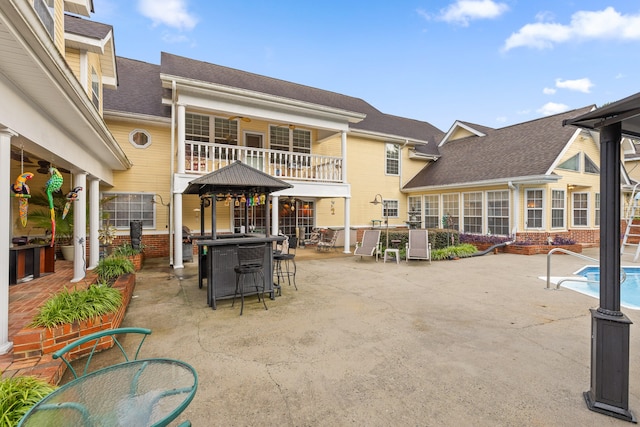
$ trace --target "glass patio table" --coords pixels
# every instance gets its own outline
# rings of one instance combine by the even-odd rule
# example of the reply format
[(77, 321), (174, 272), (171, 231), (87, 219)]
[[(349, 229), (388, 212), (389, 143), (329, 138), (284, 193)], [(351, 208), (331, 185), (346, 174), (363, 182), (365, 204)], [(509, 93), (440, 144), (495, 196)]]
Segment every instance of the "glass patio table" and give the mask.
[(20, 421), (19, 426), (36, 426), (40, 427), (69, 425), (78, 426), (165, 426), (178, 417), (191, 402), (197, 389), (197, 374), (193, 367), (181, 361), (170, 359), (143, 359), (118, 364), (98, 370), (76, 379), (62, 386), (38, 402)]

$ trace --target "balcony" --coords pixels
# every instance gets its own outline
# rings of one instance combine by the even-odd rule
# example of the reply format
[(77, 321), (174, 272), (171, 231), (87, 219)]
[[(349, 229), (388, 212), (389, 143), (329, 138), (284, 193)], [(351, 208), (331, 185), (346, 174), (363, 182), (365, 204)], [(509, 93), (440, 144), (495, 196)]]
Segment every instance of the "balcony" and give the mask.
[(229, 165), (236, 161), (240, 161), (272, 176), (287, 180), (340, 183), (342, 182), (342, 158), (338, 157), (308, 154), (231, 145), (185, 141), (185, 173), (206, 174)]

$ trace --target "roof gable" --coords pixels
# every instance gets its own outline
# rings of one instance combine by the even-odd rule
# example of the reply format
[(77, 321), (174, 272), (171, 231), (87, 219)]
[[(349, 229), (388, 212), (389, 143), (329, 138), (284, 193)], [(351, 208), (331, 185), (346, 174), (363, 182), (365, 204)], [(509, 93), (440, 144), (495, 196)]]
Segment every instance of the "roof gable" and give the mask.
[(474, 136), (451, 141), (439, 147), (441, 157), (435, 162), (428, 165), (406, 184), (404, 188), (409, 189), (434, 186), (454, 185), (478, 182), (509, 180), (519, 177), (552, 176), (550, 170), (577, 131), (563, 126), (563, 120), (578, 116), (590, 110), (590, 106), (560, 114), (493, 130), (486, 128), (487, 134), (481, 138)]
[(486, 136), (487, 132), (492, 129), (484, 126), (476, 125), (470, 123), (457, 120), (451, 127), (447, 133), (446, 133), (438, 145), (441, 146), (450, 141), (461, 139), (466, 137), (473, 136), (481, 137)]

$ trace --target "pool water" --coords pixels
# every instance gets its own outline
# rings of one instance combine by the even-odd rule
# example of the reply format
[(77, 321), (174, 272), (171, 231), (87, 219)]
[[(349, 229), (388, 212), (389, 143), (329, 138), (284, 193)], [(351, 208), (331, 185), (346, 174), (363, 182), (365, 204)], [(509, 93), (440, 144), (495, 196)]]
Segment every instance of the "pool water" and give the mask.
[[(631, 309), (640, 310), (640, 267), (622, 267), (626, 275), (626, 279), (621, 285), (621, 306)], [(561, 286), (599, 299), (599, 287), (600, 271), (598, 266), (586, 266), (574, 273), (587, 279), (590, 282), (574, 281), (568, 281), (562, 282)]]

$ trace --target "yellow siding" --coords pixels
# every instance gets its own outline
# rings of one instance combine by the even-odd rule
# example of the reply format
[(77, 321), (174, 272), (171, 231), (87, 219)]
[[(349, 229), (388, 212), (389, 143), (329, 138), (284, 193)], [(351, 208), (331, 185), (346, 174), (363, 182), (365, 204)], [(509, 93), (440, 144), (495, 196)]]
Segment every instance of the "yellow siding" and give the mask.
[[(80, 51), (77, 49), (70, 49), (72, 48), (66, 50), (65, 58), (67, 63), (78, 80), (80, 80)], [(86, 86), (86, 82), (81, 82), (85, 88)]]
[(448, 140), (451, 141), (472, 136), (476, 136), (475, 134), (465, 129), (460, 127), (456, 127), (456, 128), (450, 136)]
[(54, 43), (60, 54), (65, 55), (64, 27), (64, 5), (63, 0), (54, 0)]
[[(116, 192), (141, 192), (161, 195), (166, 204), (171, 200), (170, 189), (171, 174), (169, 173), (170, 157), (170, 134), (169, 127), (145, 125), (138, 126), (128, 123), (107, 122), (109, 128), (123, 150), (134, 166), (131, 170), (121, 171), (114, 171), (114, 184)], [(151, 137), (151, 144), (147, 148), (141, 149), (135, 147), (129, 143), (129, 134), (135, 129), (141, 129), (147, 131)], [(156, 204), (156, 230), (165, 232), (168, 228), (168, 211), (162, 205)]]

